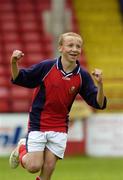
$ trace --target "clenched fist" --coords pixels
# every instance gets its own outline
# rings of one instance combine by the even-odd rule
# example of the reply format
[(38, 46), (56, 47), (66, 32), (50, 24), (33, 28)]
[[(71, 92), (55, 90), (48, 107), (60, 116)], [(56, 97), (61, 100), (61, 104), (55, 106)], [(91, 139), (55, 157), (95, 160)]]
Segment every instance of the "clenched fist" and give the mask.
[(24, 53), (22, 51), (18, 50), (14, 50), (11, 57), (12, 62), (15, 62), (22, 58), (24, 55)]
[(102, 70), (98, 69), (94, 69), (94, 71), (92, 71), (92, 74), (97, 83), (102, 83)]

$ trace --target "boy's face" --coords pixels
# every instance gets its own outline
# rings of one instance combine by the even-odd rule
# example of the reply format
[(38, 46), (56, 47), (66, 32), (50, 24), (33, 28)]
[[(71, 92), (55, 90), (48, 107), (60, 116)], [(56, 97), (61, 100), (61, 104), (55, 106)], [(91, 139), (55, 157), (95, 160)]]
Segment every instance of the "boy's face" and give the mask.
[(75, 62), (78, 58), (79, 60), (80, 53), (81, 55), (82, 47), (82, 42), (81, 38), (74, 36), (66, 36), (65, 38), (64, 36), (63, 42), (61, 46), (59, 46), (59, 50), (61, 54), (62, 52), (62, 57), (63, 59), (68, 61), (71, 62)]

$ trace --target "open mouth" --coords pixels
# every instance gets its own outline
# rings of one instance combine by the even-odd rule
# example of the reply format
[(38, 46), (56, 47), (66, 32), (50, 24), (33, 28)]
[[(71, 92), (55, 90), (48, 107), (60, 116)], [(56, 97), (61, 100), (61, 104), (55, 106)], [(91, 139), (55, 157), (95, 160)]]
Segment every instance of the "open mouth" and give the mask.
[(77, 57), (77, 54), (70, 54), (70, 56), (75, 57)]

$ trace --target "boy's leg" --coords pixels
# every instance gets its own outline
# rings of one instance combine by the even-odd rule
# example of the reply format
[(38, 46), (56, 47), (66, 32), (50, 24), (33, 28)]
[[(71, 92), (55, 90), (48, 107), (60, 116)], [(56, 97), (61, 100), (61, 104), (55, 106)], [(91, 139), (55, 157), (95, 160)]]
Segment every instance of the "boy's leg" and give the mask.
[(52, 132), (48, 132), (47, 135), (48, 141), (46, 145), (47, 149), (46, 147), (44, 157), (44, 162), (40, 176), (41, 178), (41, 180), (50, 180), (53, 172), (54, 171), (57, 160), (60, 158), (62, 159), (64, 156), (64, 154), (66, 146), (67, 139), (67, 135), (66, 133)]
[(19, 142), (17, 147), (13, 151), (10, 156), (9, 163), (11, 168), (16, 169), (19, 164), (21, 161), (21, 165), (30, 172), (33, 173), (40, 171), (41, 168), (43, 164), (43, 160), (44, 152), (42, 151), (32, 152), (28, 153), (26, 152), (25, 139), (21, 139)]
[(40, 171), (43, 165), (44, 159), (43, 155), (44, 157), (44, 152), (42, 151), (36, 151), (38, 152), (33, 152), (27, 153), (27, 154), (23, 156), (22, 160), (22, 164), (26, 170), (27, 169), (30, 173), (35, 173)]
[(56, 165), (56, 163), (59, 158), (52, 153), (51, 151), (46, 148), (45, 151), (44, 158), (44, 162), (41, 173), (40, 173), (39, 178), (38, 176), (36, 180), (50, 180)]
[[(20, 161), (21, 163), (21, 165), (30, 172), (33, 173), (40, 171), (43, 165), (44, 159), (44, 151), (47, 140), (46, 141), (46, 136), (44, 132), (36, 131), (33, 131), (29, 132), (26, 144), (27, 145), (19, 143), (17, 148), (13, 151), (10, 157), (10, 165), (12, 168), (16, 168), (19, 164)], [(28, 152), (26, 151), (28, 148)]]
[(40, 176), (38, 176), (37, 175), (36, 180), (42, 180)]

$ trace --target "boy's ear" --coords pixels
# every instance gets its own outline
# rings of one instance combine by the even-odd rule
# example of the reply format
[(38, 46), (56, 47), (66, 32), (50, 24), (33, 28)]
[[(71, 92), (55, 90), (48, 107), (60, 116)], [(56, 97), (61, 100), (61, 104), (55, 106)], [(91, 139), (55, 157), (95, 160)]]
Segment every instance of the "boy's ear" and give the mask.
[(58, 50), (61, 54), (62, 50), (62, 46), (59, 46), (58, 49)]

